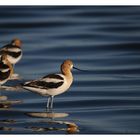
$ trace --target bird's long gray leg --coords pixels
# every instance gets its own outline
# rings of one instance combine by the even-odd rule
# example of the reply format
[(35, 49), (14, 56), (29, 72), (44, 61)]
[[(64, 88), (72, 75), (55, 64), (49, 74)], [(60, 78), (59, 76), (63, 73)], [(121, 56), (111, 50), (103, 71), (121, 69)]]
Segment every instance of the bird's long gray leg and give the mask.
[(48, 112), (49, 110), (50, 106), (49, 108), (50, 100), (51, 97), (49, 95), (46, 108)]
[(51, 103), (50, 108), (52, 111), (53, 107), (53, 102), (54, 96), (51, 96)]

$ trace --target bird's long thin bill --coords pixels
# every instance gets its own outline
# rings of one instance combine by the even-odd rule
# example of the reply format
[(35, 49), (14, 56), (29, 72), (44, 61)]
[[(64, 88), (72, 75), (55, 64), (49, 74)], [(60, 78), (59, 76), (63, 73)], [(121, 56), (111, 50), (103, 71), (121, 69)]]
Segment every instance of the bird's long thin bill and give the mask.
[(74, 67), (73, 68), (80, 71), (84, 71), (86, 70), (82, 70), (78, 68)]

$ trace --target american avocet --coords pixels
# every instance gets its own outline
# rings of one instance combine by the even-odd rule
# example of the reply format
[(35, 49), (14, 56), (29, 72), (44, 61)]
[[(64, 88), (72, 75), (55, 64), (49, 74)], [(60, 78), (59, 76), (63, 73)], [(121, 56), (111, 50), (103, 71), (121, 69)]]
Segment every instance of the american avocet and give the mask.
[[(9, 79), (13, 73), (13, 69), (12, 64), (8, 61), (7, 56), (8, 55), (4, 54), (1, 56), (0, 65), (0, 87), (9, 80)], [(4, 99), (5, 100), (8, 98), (5, 96), (1, 96), (0, 94), (0, 101)]]
[(0, 49), (0, 55), (5, 54), (7, 54), (7, 58), (10, 63), (14, 65), (15, 64), (21, 59), (22, 55), (22, 51), (21, 47), (22, 43), (21, 40), (20, 40), (16, 38), (17, 39), (14, 39), (11, 41), (12, 42), (4, 46)]
[[(33, 92), (35, 92), (41, 95), (45, 96), (49, 96), (48, 99), (47, 106), (46, 106), (48, 110), (53, 108), (53, 97), (62, 93), (63, 93), (69, 89), (73, 81), (73, 76), (71, 72), (72, 68), (78, 69), (74, 67), (72, 61), (70, 60), (66, 60), (62, 63), (61, 68), (61, 74), (50, 74), (41, 78), (40, 79), (26, 82), (23, 85), (22, 83), (23, 88)], [(78, 70), (80, 70), (79, 68)]]
[(11, 63), (9, 62), (6, 54), (4, 54), (1, 56), (0, 65), (0, 86), (7, 82), (13, 73), (13, 68)]

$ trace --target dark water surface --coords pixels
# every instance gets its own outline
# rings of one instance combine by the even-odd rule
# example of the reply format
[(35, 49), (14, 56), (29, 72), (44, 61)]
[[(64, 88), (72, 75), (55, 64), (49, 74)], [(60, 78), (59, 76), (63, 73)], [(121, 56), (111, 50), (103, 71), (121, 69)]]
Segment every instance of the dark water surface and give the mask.
[[(54, 98), (54, 112), (61, 113), (68, 113), (70, 116), (63, 118), (55, 118), (55, 121), (69, 122), (74, 123), (78, 126), (79, 131), (78, 134), (103, 134), (120, 133), (124, 134), (131, 133), (140, 133), (140, 7), (65, 7), (40, 6), (36, 7), (8, 7), (0, 6), (0, 41), (8, 42), (15, 37), (20, 38), (23, 42), (23, 47), (24, 54), (22, 59), (16, 66), (16, 73), (18, 73), (24, 78), (20, 81), (10, 81), (5, 85), (15, 85), (23, 81), (38, 78), (53, 72), (59, 72), (59, 67), (63, 60), (68, 58), (72, 59), (76, 67), (91, 70), (88, 72), (83, 72), (73, 71), (74, 78), (74, 82), (69, 91)], [(20, 133), (49, 134), (67, 134), (66, 129), (54, 129), (56, 128), (66, 128), (66, 124), (47, 123), (48, 118), (43, 118), (31, 117), (25, 114), (31, 112), (44, 112), (47, 98), (38, 95), (25, 90), (21, 91), (2, 91), (2, 95), (8, 96), (9, 100), (22, 100), (22, 104), (16, 104), (7, 109), (0, 109), (0, 134), (9, 133), (16, 134)], [(2, 47), (5, 43), (1, 43)], [(51, 131), (51, 127), (55, 128)]]

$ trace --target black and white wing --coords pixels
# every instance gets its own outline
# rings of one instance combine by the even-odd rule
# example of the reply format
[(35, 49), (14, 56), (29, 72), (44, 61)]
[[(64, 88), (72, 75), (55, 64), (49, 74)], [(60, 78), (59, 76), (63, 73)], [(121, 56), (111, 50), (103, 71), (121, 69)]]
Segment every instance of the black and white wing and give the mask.
[(2, 62), (0, 62), (0, 81), (7, 79), (10, 75), (10, 67)]
[(64, 81), (64, 79), (63, 75), (59, 74), (52, 74), (48, 75), (38, 80), (31, 81), (27, 82), (23, 85), (23, 87), (27, 87), (36, 88), (49, 90), (50, 89), (54, 89), (58, 88), (63, 85)]
[(22, 53), (21, 48), (17, 47), (19, 46), (14, 46), (10, 44), (9, 44), (7, 45), (6, 45), (0, 49), (0, 57), (2, 54), (6, 54), (14, 58), (18, 58), (21, 54)]

